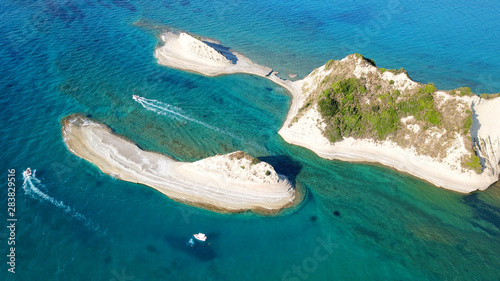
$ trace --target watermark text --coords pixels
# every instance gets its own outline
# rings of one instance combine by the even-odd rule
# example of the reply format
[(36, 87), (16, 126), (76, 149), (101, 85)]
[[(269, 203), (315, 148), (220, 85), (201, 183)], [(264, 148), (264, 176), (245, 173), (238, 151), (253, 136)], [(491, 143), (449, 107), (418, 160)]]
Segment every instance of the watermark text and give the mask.
[(9, 169), (8, 172), (7, 184), (8, 190), (7, 211), (8, 215), (7, 222), (7, 228), (9, 231), (9, 233), (7, 241), (9, 253), (7, 256), (8, 260), (7, 263), (9, 266), (8, 271), (11, 273), (15, 273), (16, 257), (15, 253), (16, 251), (15, 245), (16, 243), (16, 224), (17, 220), (16, 215), (16, 204), (15, 200), (16, 190), (16, 186), (15, 179), (16, 181), (15, 169)]

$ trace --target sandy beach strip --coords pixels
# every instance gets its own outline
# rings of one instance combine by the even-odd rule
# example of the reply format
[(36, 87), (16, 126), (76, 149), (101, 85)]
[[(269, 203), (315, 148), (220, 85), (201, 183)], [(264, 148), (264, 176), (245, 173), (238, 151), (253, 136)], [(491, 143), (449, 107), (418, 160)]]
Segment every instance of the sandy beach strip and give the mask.
[[(217, 174), (217, 169), (208, 167), (205, 163), (216, 164), (220, 162), (225, 165), (230, 166), (233, 161), (223, 156), (219, 156), (218, 160), (206, 161), (206, 159), (191, 163), (180, 162), (161, 154), (142, 150), (135, 144), (121, 136), (115, 134), (106, 126), (81, 115), (74, 114), (62, 119), (62, 131), (64, 142), (72, 153), (94, 164), (105, 173), (121, 180), (142, 184), (154, 188), (176, 201), (212, 210), (224, 212), (240, 212), (249, 210), (264, 214), (276, 212), (284, 208), (296, 204), (295, 189), (285, 177), (277, 175), (270, 164), (262, 162), (254, 168), (266, 171), (272, 171), (257, 178), (248, 179), (240, 176), (246, 176), (242, 170), (239, 175), (231, 175), (223, 170)], [(233, 162), (237, 169), (241, 170), (239, 162)]]
[(498, 180), (498, 174), (477, 174), (473, 172), (462, 172), (450, 169), (448, 165), (442, 163), (428, 156), (419, 155), (408, 149), (404, 149), (391, 142), (376, 143), (368, 139), (356, 140), (350, 138), (332, 145), (324, 146), (316, 146), (307, 139), (303, 140), (294, 139), (287, 136), (287, 142), (308, 148), (323, 158), (340, 160), (351, 162), (362, 162), (375, 163), (390, 167), (401, 172), (407, 173), (424, 180), (436, 186), (462, 193), (469, 193), (478, 190), (486, 190), (490, 185)]
[[(186, 33), (182, 32), (178, 34), (173, 32), (166, 32), (161, 35), (161, 39), (164, 44), (156, 48), (155, 55), (159, 64), (169, 67), (183, 70), (200, 74), (207, 76), (215, 76), (240, 73), (256, 75), (270, 80), (286, 89), (293, 94), (300, 92), (300, 83), (296, 83), (292, 81), (281, 79), (271, 68), (254, 63), (247, 57), (237, 52), (230, 50), (212, 40), (200, 40)], [(216, 59), (209, 49), (213, 49), (228, 58), (226, 62)]]

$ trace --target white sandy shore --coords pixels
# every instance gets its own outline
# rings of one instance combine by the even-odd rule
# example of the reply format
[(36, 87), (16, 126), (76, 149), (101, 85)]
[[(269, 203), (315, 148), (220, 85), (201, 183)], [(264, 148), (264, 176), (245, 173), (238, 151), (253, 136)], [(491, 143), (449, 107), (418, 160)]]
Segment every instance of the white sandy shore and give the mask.
[[(252, 74), (266, 78), (283, 87), (291, 92), (300, 91), (300, 87), (295, 86), (298, 85), (292, 81), (280, 79), (271, 68), (254, 63), (247, 57), (239, 53), (226, 49), (219, 44), (209, 42), (200, 40), (186, 33), (177, 34), (172, 32), (166, 32), (160, 36), (165, 45), (158, 47), (155, 51), (155, 56), (158, 60), (159, 64), (173, 68), (180, 69), (201, 74), (207, 76), (215, 76), (228, 74), (241, 73)], [(214, 55), (214, 51), (218, 52), (221, 56), (223, 54), (230, 59), (224, 60), (219, 55)], [(208, 46), (206, 42), (212, 45)]]
[[(497, 115), (500, 110), (500, 98), (495, 100), (487, 101), (478, 98), (470, 98), (467, 102), (472, 108), (475, 114), (471, 131), (471, 136), (477, 141), (482, 166), (486, 167), (480, 175), (460, 168), (460, 160), (466, 151), (463, 142), (458, 140), (448, 149), (448, 157), (442, 161), (426, 156), (419, 155), (414, 149), (404, 149), (389, 141), (381, 142), (375, 142), (367, 139), (363, 140), (346, 139), (332, 145), (322, 134), (322, 118), (315, 108), (308, 111), (295, 122), (291, 123), (309, 95), (330, 71), (323, 66), (315, 70), (308, 76), (302, 80), (293, 82), (278, 78), (269, 68), (255, 64), (246, 57), (238, 53), (219, 48), (220, 54), (225, 53), (227, 57), (235, 56), (238, 60), (229, 63), (217, 56), (215, 63), (210, 61), (213, 56), (209, 46), (197, 39), (190, 36), (180, 35), (168, 32), (162, 35), (164, 45), (156, 49), (155, 55), (160, 64), (174, 68), (195, 72), (208, 76), (213, 76), (234, 73), (245, 73), (257, 75), (268, 79), (287, 89), (292, 94), (292, 103), (285, 122), (279, 132), (284, 140), (292, 144), (305, 147), (313, 151), (323, 158), (349, 161), (370, 162), (379, 163), (413, 175), (441, 187), (461, 192), (469, 192), (485, 189), (498, 180), (500, 169), (498, 164), (500, 160), (500, 120)], [(396, 88), (403, 90), (416, 87), (418, 84), (410, 79), (405, 73), (396, 74), (389, 72), (384, 72), (380, 78), (388, 81), (392, 80)], [(358, 63), (353, 74), (358, 77), (371, 73), (380, 73), (375, 66), (365, 67)], [(354, 59), (357, 56), (348, 56), (342, 60)]]
[(277, 211), (293, 204), (296, 197), (294, 188), (286, 178), (277, 174), (272, 166), (264, 162), (253, 164), (246, 157), (240, 158), (229, 155), (219, 155), (191, 163), (184, 163), (160, 154), (142, 150), (133, 143), (123, 137), (113, 134), (109, 128), (80, 115), (72, 115), (64, 118), (62, 130), (63, 138), (69, 150), (76, 155), (93, 163), (105, 173), (126, 181), (147, 185), (163, 193), (174, 200), (210, 209), (232, 212), (237, 212), (249, 210), (264, 213)]

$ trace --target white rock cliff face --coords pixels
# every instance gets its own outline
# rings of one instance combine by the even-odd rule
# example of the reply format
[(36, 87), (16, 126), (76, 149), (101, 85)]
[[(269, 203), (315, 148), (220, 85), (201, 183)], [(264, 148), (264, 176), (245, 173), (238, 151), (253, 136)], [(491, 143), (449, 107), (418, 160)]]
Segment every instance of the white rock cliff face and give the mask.
[(200, 40), (195, 38), (190, 35), (186, 33), (180, 33), (178, 41), (180, 46), (185, 49), (186, 52), (188, 52), (202, 60), (206, 63), (210, 63), (220, 65), (229, 65), (232, 63), (227, 58), (216, 50)]
[(483, 166), (483, 173), (498, 178), (500, 171), (500, 97), (492, 100), (479, 99), (479, 98), (472, 103), (473, 119), (473, 124), (471, 130), (471, 135), (476, 150)]

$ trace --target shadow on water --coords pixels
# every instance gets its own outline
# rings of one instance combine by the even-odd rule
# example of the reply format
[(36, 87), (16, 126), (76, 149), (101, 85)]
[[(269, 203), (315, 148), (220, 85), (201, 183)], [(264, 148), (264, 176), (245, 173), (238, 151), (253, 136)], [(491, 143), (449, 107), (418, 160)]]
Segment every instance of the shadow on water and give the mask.
[(479, 218), (491, 224), (495, 227), (497, 231), (493, 231), (478, 223), (472, 222), (474, 226), (479, 228), (491, 235), (496, 236), (500, 233), (500, 208), (494, 206), (484, 202), (480, 199), (478, 193), (474, 193), (463, 197), (465, 204), (469, 206), (473, 209), (475, 217)]
[(273, 166), (275, 170), (278, 174), (285, 175), (289, 179), (291, 183), (295, 185), (295, 181), (298, 174), (299, 174), (303, 167), (301, 163), (286, 155), (279, 155), (275, 156), (271, 156), (259, 157), (258, 159), (267, 163)]
[(196, 243), (193, 248), (185, 243), (190, 239), (190, 235), (182, 236), (165, 235), (165, 239), (170, 246), (174, 249), (181, 251), (191, 256), (196, 258), (201, 261), (209, 261), (213, 259), (217, 256), (211, 244), (215, 241), (216, 243), (219, 234), (213, 233), (207, 233), (208, 240), (204, 243)]
[(236, 64), (238, 60), (238, 58), (231, 52), (229, 47), (226, 47), (220, 44), (215, 43), (206, 41), (203, 41), (204, 43), (220, 52), (223, 55), (234, 64)]

